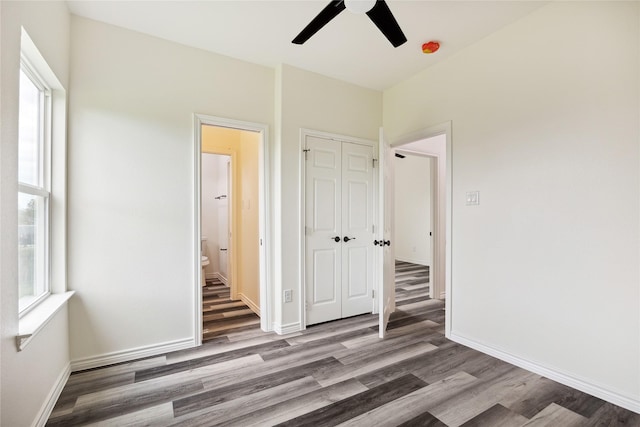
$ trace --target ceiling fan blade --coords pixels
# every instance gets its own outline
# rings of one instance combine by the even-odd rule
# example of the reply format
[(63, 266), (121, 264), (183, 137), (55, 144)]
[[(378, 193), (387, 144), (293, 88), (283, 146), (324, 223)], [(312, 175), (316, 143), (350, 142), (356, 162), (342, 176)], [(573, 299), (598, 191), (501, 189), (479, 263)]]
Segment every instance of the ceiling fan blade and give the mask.
[(391, 43), (394, 47), (398, 47), (407, 41), (407, 40), (399, 25), (388, 6), (384, 0), (377, 0), (375, 5), (367, 14), (369, 17)]
[(297, 44), (303, 44), (311, 37), (346, 8), (343, 0), (333, 0), (297, 35), (293, 40), (292, 43)]

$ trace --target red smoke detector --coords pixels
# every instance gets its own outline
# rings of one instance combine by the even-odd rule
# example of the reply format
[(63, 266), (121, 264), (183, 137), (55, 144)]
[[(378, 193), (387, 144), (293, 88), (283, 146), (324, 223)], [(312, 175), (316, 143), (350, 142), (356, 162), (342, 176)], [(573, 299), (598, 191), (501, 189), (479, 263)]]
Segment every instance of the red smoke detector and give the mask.
[(422, 49), (423, 53), (428, 54), (430, 54), (436, 52), (440, 47), (440, 43), (436, 41), (430, 41), (422, 45)]

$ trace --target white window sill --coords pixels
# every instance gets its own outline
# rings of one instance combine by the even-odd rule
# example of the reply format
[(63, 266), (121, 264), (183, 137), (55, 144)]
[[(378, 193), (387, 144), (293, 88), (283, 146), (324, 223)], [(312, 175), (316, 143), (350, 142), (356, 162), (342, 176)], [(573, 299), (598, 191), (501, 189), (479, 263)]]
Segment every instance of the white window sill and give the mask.
[(74, 291), (69, 291), (63, 293), (51, 294), (43, 301), (31, 310), (19, 320), (19, 332), (16, 338), (16, 343), (19, 351), (24, 349), (35, 335), (44, 328), (44, 327), (67, 302), (71, 296), (76, 292)]

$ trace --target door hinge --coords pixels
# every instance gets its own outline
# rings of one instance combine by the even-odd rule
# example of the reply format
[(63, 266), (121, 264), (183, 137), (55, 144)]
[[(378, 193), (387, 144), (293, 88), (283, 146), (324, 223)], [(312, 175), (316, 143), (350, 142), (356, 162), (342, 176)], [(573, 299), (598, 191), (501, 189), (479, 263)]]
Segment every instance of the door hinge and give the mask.
[(308, 152), (312, 150), (309, 149), (303, 149), (304, 154), (305, 156), (305, 160), (309, 159), (308, 158)]
[(379, 160), (374, 158), (372, 160), (372, 167), (375, 168), (376, 166), (376, 162)]
[(372, 298), (375, 299), (375, 290), (372, 290)]
[(260, 239), (259, 242), (260, 242), (259, 245), (262, 246), (262, 239)]

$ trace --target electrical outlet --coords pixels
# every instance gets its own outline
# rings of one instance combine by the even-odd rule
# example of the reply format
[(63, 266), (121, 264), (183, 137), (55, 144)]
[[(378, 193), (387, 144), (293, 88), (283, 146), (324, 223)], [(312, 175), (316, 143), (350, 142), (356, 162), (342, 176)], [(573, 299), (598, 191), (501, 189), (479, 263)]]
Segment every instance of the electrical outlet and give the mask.
[(468, 191), (470, 192), (466, 192), (465, 204), (469, 206), (470, 205), (479, 205), (480, 201), (479, 200), (479, 191)]
[(292, 290), (288, 289), (283, 291), (283, 298), (285, 303), (290, 302), (292, 302)]

